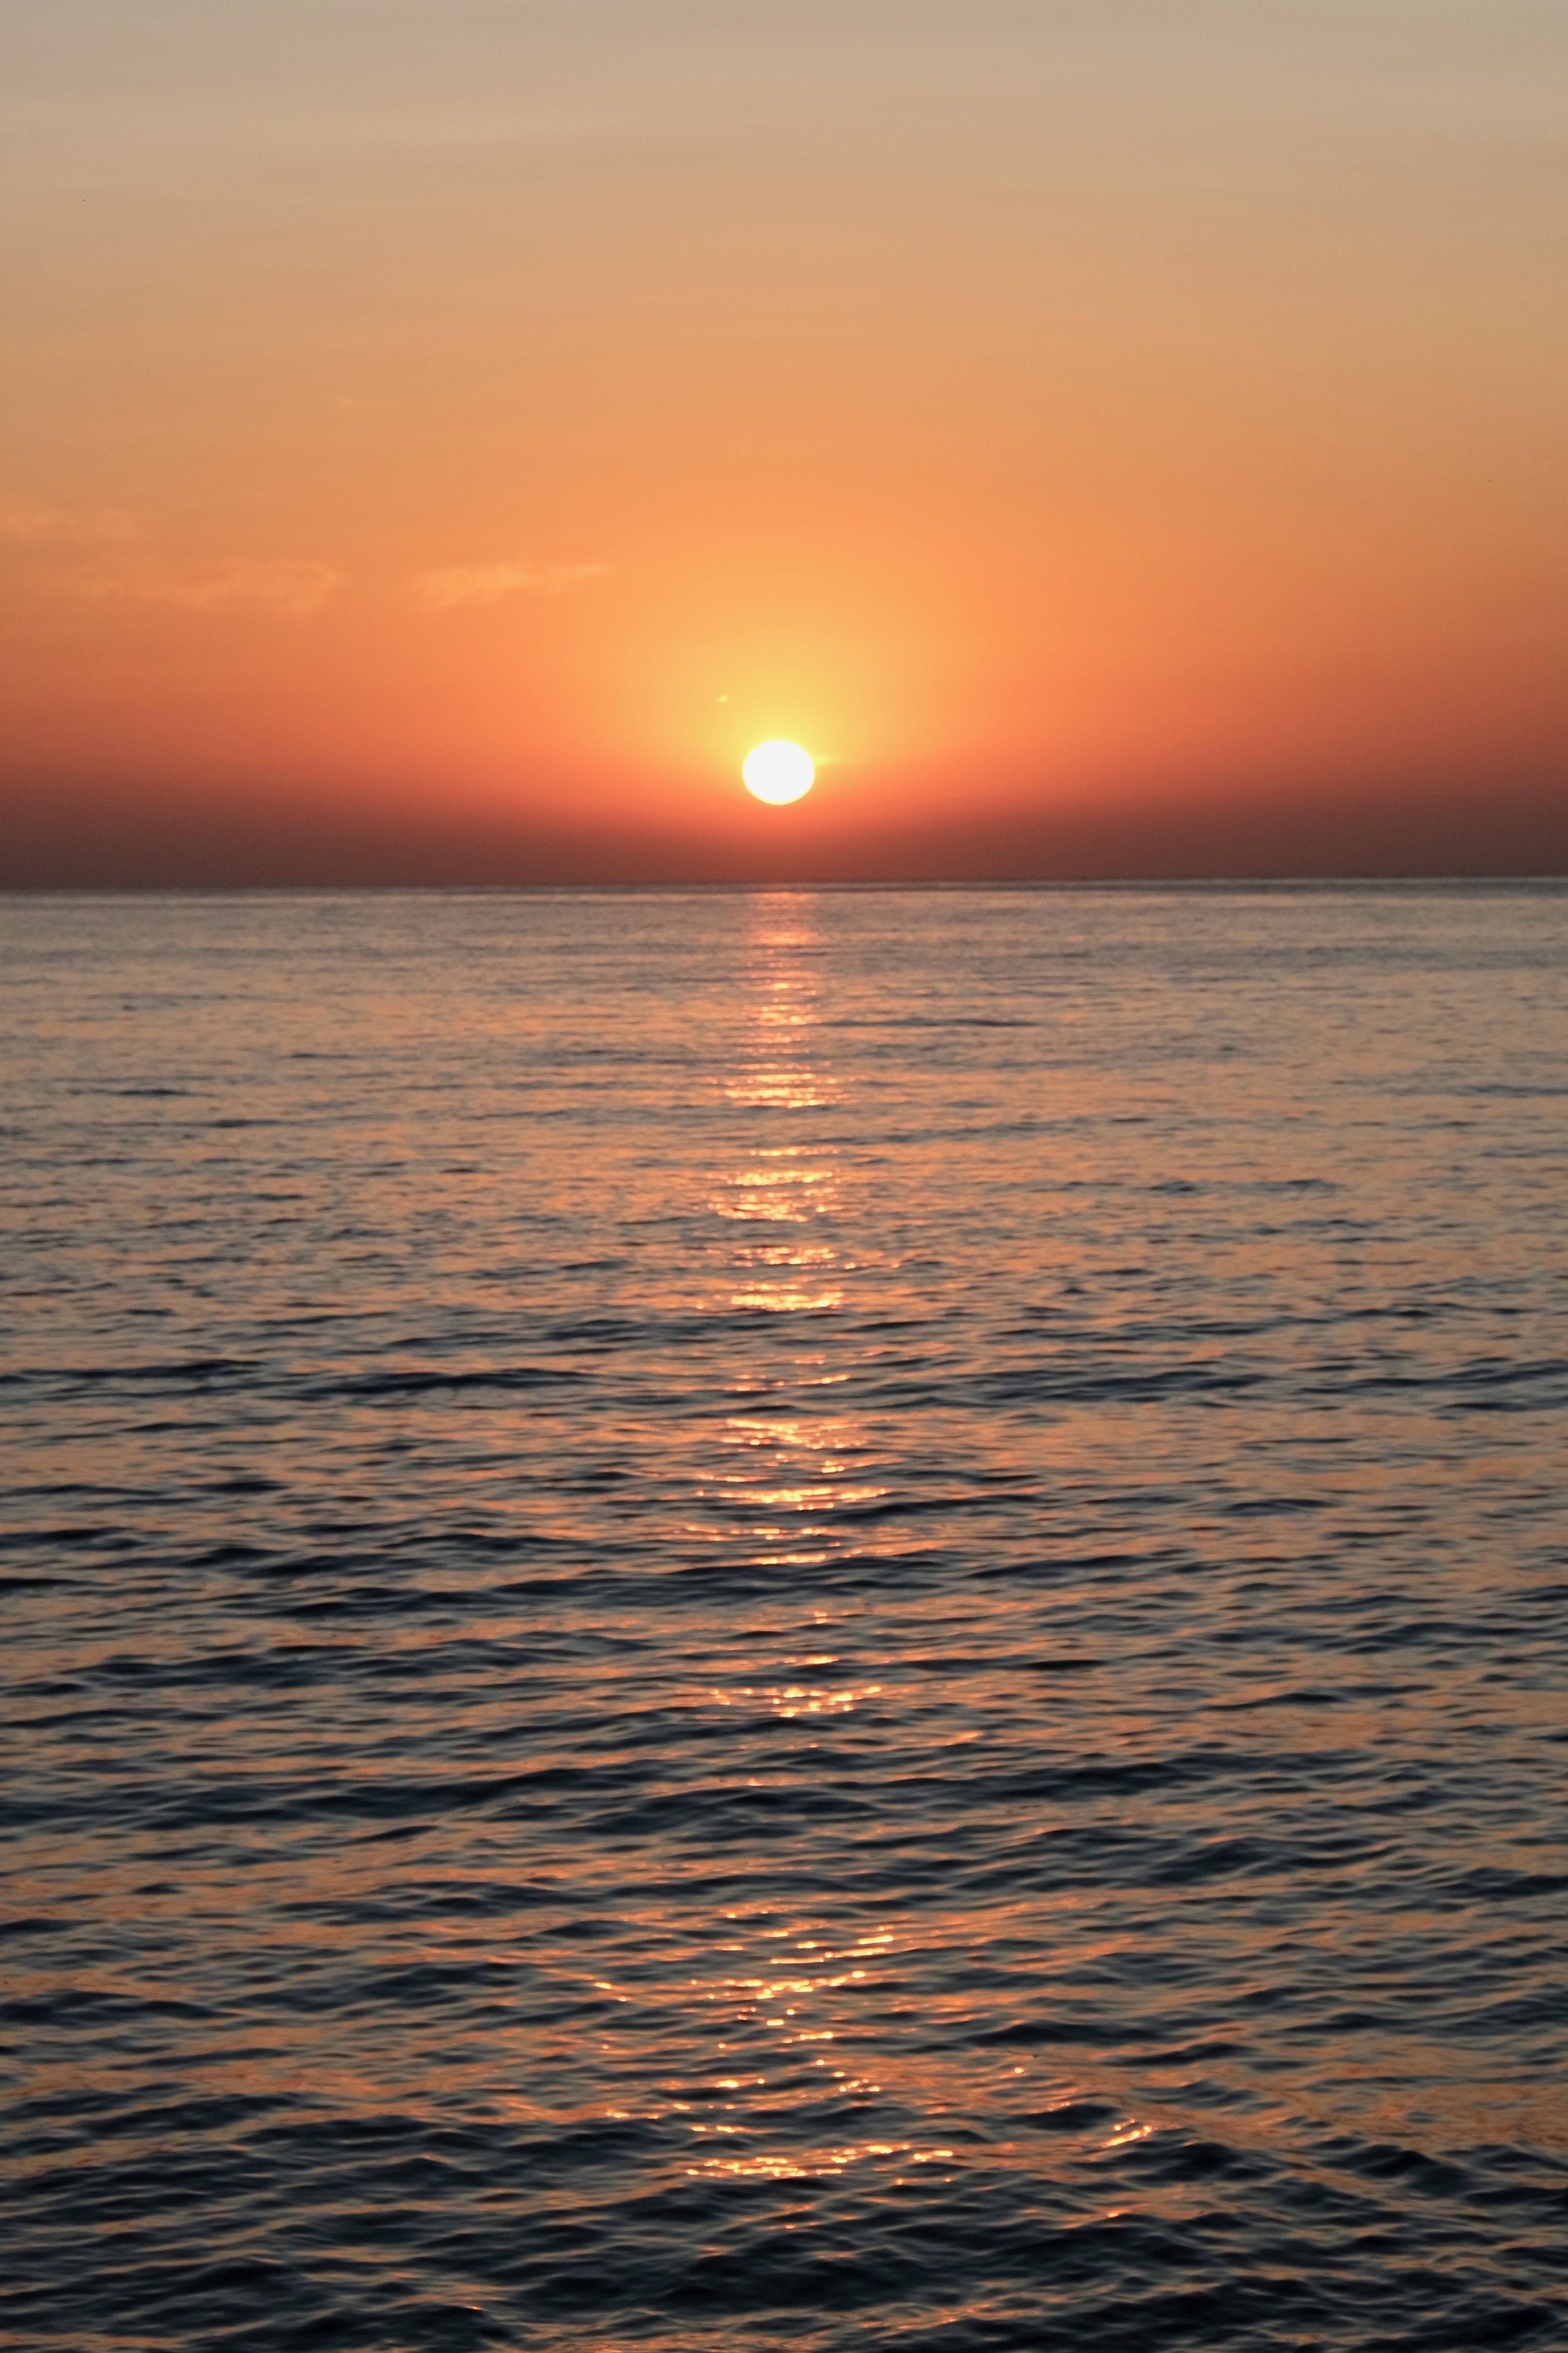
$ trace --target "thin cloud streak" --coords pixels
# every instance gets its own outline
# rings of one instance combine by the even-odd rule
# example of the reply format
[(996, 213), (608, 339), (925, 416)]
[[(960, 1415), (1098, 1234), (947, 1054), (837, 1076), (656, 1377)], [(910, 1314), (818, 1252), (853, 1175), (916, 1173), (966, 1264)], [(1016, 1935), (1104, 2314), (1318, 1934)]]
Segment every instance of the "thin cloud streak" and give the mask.
[(124, 510), (64, 506), (27, 495), (0, 495), (0, 545), (10, 548), (47, 593), (99, 601), (150, 604), (197, 611), (243, 604), (293, 617), (317, 612), (335, 592), (344, 577), (337, 567), (317, 560), (238, 556), (174, 559), (145, 548), (142, 522)]
[(14, 545), (35, 547), (78, 547), (126, 542), (136, 537), (139, 527), (134, 518), (125, 511), (67, 508), (28, 496), (0, 496), (0, 541)]
[(329, 565), (311, 561), (231, 558), (188, 565), (156, 562), (108, 565), (75, 575), (65, 584), (72, 593), (85, 597), (159, 605), (200, 612), (225, 606), (247, 605), (284, 616), (307, 617), (320, 610), (342, 584), (342, 574)]
[(417, 575), (410, 586), (416, 602), (432, 612), (469, 605), (489, 605), (518, 594), (552, 596), (575, 592), (605, 575), (607, 567), (595, 564), (541, 565), (521, 556), (487, 565), (440, 568)]

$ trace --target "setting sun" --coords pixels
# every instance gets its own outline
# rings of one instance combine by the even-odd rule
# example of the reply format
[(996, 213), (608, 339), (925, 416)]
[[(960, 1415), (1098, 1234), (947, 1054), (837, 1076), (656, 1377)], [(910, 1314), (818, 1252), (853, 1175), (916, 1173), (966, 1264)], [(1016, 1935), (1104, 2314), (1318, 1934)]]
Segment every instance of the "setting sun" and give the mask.
[(805, 749), (787, 740), (773, 739), (755, 745), (743, 763), (742, 778), (748, 791), (758, 799), (774, 806), (795, 802), (810, 790), (815, 778), (815, 765)]

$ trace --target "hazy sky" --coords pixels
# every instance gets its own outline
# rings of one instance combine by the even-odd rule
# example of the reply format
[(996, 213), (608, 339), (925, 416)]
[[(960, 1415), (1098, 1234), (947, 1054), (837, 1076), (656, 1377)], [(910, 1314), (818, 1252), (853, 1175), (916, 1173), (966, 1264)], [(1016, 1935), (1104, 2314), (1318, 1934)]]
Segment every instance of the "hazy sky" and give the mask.
[[(1422, 839), (1568, 853), (1568, 22), (1563, 0), (973, 0), (679, 6), (668, 0), (7, 0), (0, 22), (5, 334), (0, 480), (7, 856), (15, 877), (179, 873), (1043, 871), (1079, 863), (1268, 862), (1421, 861)], [(810, 801), (762, 813), (739, 792), (740, 755), (779, 733), (823, 755)]]

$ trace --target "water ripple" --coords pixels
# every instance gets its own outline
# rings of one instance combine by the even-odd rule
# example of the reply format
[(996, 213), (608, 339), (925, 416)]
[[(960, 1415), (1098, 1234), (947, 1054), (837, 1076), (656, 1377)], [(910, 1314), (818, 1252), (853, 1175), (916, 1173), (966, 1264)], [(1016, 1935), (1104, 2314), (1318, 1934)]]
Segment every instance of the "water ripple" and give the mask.
[(12, 901), (5, 906), (8, 1086), (5, 1590), (10, 1745), (0, 2022), (12, 2082), (1, 2346), (101, 2353), (228, 2348), (581, 2348), (581, 2353), (1227, 2348), (1398, 2353), (1568, 2344), (1561, 1691), (1568, 1579), (1558, 1430), (1568, 1373), (1560, 1042), (1568, 1005), (1568, 894), (1537, 891), (840, 892)]

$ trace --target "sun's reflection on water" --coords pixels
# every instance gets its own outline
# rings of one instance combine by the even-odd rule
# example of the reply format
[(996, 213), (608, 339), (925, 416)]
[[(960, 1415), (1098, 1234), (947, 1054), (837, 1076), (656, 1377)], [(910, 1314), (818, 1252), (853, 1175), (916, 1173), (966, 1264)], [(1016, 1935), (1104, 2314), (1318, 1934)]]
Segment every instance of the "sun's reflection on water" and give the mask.
[[(741, 1166), (722, 1171), (713, 1208), (727, 1221), (799, 1227), (824, 1219), (838, 1205), (837, 1148), (819, 1138), (807, 1143), (772, 1129), (774, 1117), (823, 1110), (840, 1101), (840, 1089), (822, 1064), (816, 957), (821, 954), (811, 894), (769, 894), (751, 904), (742, 1036), (721, 1086), (730, 1105), (760, 1113), (763, 1121)], [(758, 1271), (731, 1299), (735, 1305), (784, 1308), (840, 1304), (842, 1290), (822, 1291), (820, 1271), (838, 1262), (833, 1244), (791, 1237), (737, 1250), (736, 1263)], [(803, 1278), (811, 1270), (809, 1293)]]
[[(866, 1294), (897, 1262), (866, 1242), (847, 1092), (833, 1072), (819, 1004), (814, 897), (763, 893), (750, 902), (741, 1010), (721, 1093), (720, 1146), (707, 1170), (710, 1314), (757, 1318), (739, 1330), (738, 1372), (691, 1464), (692, 1510), (682, 1534), (777, 1578), (780, 1598), (802, 1581), (818, 1604), (824, 1596), (809, 1572), (901, 1551), (912, 1541), (888, 1470), (886, 1436), (837, 1394), (885, 1342), (888, 1293)], [(679, 2126), (691, 2146), (680, 2161), (692, 2176), (733, 2181), (836, 2180), (862, 2168), (885, 2186), (956, 2164), (952, 2139), (965, 2097), (913, 2047), (900, 1956), (921, 1930), (816, 1914), (782, 1926), (749, 1912), (725, 1915), (718, 1953), (681, 1981), (679, 2043), (707, 2054), (713, 2072), (653, 2091), (645, 2114)], [(725, 1783), (769, 1805), (820, 1785), (836, 1743), (864, 1741), (902, 1697), (900, 1675), (843, 1638), (813, 1602), (778, 1624), (736, 1628), (717, 1638), (686, 1704), (710, 1710)], [(966, 1720), (943, 1724), (934, 1755), (980, 1736)], [(598, 1989), (637, 2018), (640, 1990), (605, 1980)], [(879, 1854), (884, 1824), (864, 1831)], [(862, 1303), (877, 1312), (861, 1331)]]
[[(755, 1567), (818, 1567), (842, 1547), (836, 1524), (846, 1512), (874, 1513), (887, 1493), (870, 1473), (865, 1432), (849, 1416), (795, 1410), (803, 1392), (829, 1389), (851, 1377), (844, 1357), (862, 1263), (846, 1235), (854, 1203), (841, 1141), (823, 1116), (844, 1107), (844, 1090), (824, 1049), (820, 938), (815, 893), (761, 892), (748, 902), (736, 1030), (718, 1084), (722, 1104), (721, 1153), (710, 1169), (708, 1208), (718, 1223), (711, 1231), (710, 1310), (769, 1319), (778, 1335), (745, 1348), (746, 1376), (730, 1392), (733, 1409), (716, 1424), (695, 1476), (702, 1502), (688, 1533), (740, 1552)], [(808, 1694), (798, 1706), (818, 1710), (824, 1703)]]

